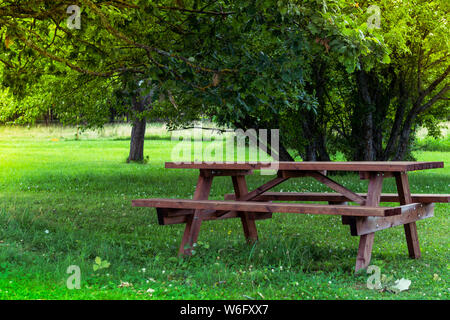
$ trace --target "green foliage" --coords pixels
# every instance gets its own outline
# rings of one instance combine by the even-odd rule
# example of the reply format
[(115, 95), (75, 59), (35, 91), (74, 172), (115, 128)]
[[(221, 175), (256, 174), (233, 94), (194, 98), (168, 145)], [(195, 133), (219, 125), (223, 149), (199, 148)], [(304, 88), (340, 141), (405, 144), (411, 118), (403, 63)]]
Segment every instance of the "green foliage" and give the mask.
[(102, 269), (106, 269), (110, 267), (111, 264), (106, 260), (102, 260), (100, 257), (96, 257), (94, 261), (93, 270), (93, 271), (97, 271)]
[[(185, 1), (179, 6), (173, 6), (171, 1), (157, 2), (135, 1), (127, 5), (88, 0), (83, 7), (81, 30), (68, 30), (65, 24), (64, 1), (53, 3), (43, 14), (39, 0), (33, 5), (22, 5), (30, 12), (28, 16), (16, 16), (13, 22), (5, 20), (3, 29), (9, 42), (0, 51), (1, 58), (8, 63), (4, 70), (2, 80), (18, 96), (34, 91), (32, 84), (39, 80), (52, 97), (64, 119), (70, 119), (70, 123), (78, 123), (81, 116), (86, 123), (101, 124), (97, 111), (105, 107), (105, 100), (111, 99), (111, 92), (100, 88), (113, 86), (121, 89), (115, 91), (123, 101), (112, 105), (115, 109), (120, 104), (130, 111), (131, 97), (146, 95), (154, 86), (150, 108), (144, 111), (140, 110), (135, 116), (169, 116), (174, 123), (185, 123), (205, 114), (213, 115), (219, 123), (239, 123), (248, 116), (263, 125), (273, 122), (276, 117), (289, 118), (290, 112), (301, 109), (314, 110), (317, 104), (312, 92), (306, 92), (305, 87), (315, 54), (327, 55), (330, 49), (350, 71), (360, 67), (358, 57), (377, 58), (383, 47), (376, 38), (367, 36), (354, 19), (362, 13), (345, 1), (331, 1), (326, 5), (321, 1), (280, 1), (274, 6), (272, 1), (220, 1), (213, 3), (198, 1)], [(92, 76), (101, 78), (93, 81), (100, 89), (94, 86), (82, 87)], [(55, 82), (42, 79), (42, 74), (53, 74)], [(153, 83), (145, 88), (139, 88), (142, 81)], [(74, 91), (72, 100), (61, 93)], [(33, 32), (26, 31), (32, 22), (36, 26)], [(34, 74), (23, 78), (23, 72)], [(73, 107), (74, 99), (80, 107)], [(14, 72), (20, 67), (21, 73)], [(38, 15), (38, 19), (30, 20)]]
[[(450, 86), (448, 79), (450, 70), (448, 57), (449, 47), (448, 5), (447, 1), (380, 1), (376, 4), (380, 9), (380, 29), (369, 29), (364, 20), (368, 18), (368, 9), (372, 2), (368, 1), (360, 1), (357, 6), (365, 13), (355, 20), (360, 29), (370, 33), (364, 36), (375, 41), (380, 40), (389, 56), (381, 55), (376, 59), (370, 55), (357, 58), (363, 69), (356, 69), (349, 74), (350, 70), (340, 56), (330, 60), (320, 55), (318, 62), (320, 73), (312, 85), (320, 102), (317, 115), (310, 116), (308, 121), (313, 123), (312, 127), (321, 128), (311, 133), (301, 129), (296, 136), (306, 136), (306, 146), (311, 140), (317, 144), (326, 144), (328, 153), (344, 152), (348, 160), (400, 160), (410, 157), (411, 147), (416, 129), (424, 125), (431, 136), (439, 138), (438, 123), (447, 120), (449, 112), (448, 93)], [(291, 146), (297, 149), (302, 153), (301, 143), (297, 142)], [(356, 35), (357, 29), (345, 33)], [(319, 95), (321, 86), (324, 92)]]
[[(206, 117), (222, 125), (243, 128), (278, 128), (282, 130), (282, 144), (293, 149), (305, 159), (326, 159), (340, 150), (350, 159), (368, 160), (399, 159), (406, 156), (415, 129), (423, 124), (430, 129), (449, 114), (448, 93), (448, 24), (446, 18), (449, 8), (446, 0), (380, 1), (376, 4), (380, 9), (380, 28), (370, 26), (374, 13), (371, 1), (334, 0), (226, 1), (150, 1), (136, 0), (128, 2), (82, 1), (81, 30), (70, 30), (66, 25), (68, 1), (35, 1), (18, 5), (6, 2), (1, 5), (0, 54), (2, 83), (14, 96), (14, 104), (4, 108), (6, 121), (29, 122), (47, 112), (50, 105), (64, 123), (85, 127), (101, 127), (113, 115), (126, 115), (129, 120), (159, 118), (168, 119), (170, 127), (178, 127)], [(363, 150), (366, 145), (374, 145), (372, 150)]]
[(437, 139), (432, 137), (428, 137), (418, 140), (416, 140), (414, 145), (414, 149), (424, 151), (433, 151), (446, 152), (450, 152), (450, 136), (448, 136), (444, 138), (439, 138)]

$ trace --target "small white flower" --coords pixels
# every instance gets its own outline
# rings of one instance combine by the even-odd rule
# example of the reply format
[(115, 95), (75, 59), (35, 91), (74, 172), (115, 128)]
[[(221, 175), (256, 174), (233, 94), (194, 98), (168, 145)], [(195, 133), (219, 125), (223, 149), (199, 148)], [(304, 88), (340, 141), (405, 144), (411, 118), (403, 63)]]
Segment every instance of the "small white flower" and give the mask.
[(156, 291), (154, 289), (150, 288), (147, 290), (147, 293), (153, 293)]
[(49, 230), (47, 230), (43, 231), (47, 234), (49, 234)]

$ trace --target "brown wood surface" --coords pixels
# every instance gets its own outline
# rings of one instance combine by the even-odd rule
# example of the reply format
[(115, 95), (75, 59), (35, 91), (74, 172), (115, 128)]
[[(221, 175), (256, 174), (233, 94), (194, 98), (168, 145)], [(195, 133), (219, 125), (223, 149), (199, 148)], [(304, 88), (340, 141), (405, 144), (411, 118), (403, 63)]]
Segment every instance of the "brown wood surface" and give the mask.
[(434, 204), (414, 204), (409, 207), (405, 207), (402, 214), (400, 215), (388, 217), (367, 217), (364, 222), (365, 223), (360, 223), (360, 219), (356, 224), (356, 235), (362, 235), (367, 234), (393, 227), (410, 223), (427, 218), (432, 217), (434, 212)]
[(227, 170), (217, 170), (199, 169), (201, 170), (201, 174), (205, 176), (236, 176), (249, 175), (253, 174), (253, 170), (237, 170), (233, 169)]
[[(191, 255), (193, 246), (197, 241), (202, 221), (199, 210), (195, 210), (193, 214), (187, 216), (185, 229), (181, 243), (179, 251), (179, 255)], [(195, 192), (193, 201), (198, 200), (208, 199), (210, 192), (213, 180), (213, 176), (205, 175), (201, 172), (199, 176)]]
[[(217, 210), (268, 213), (289, 213), (312, 214), (339, 215), (358, 216), (362, 217), (367, 216), (389, 216), (401, 214), (403, 208), (399, 207), (379, 207), (357, 206), (330, 205), (314, 204), (286, 203), (257, 202), (251, 201), (230, 201), (208, 200), (172, 199), (156, 199), (139, 199), (131, 201), (134, 207), (153, 207), (162, 208), (185, 209), (208, 210)], [(201, 215), (201, 211), (198, 213)]]
[[(159, 224), (161, 225), (182, 224), (187, 222), (189, 215), (193, 214), (194, 210), (190, 209), (178, 209), (160, 208), (156, 208), (161, 215), (161, 219), (158, 219)], [(204, 221), (217, 220), (221, 220), (233, 218), (241, 218), (240, 212), (234, 211), (227, 211), (227, 213), (220, 216), (216, 213), (220, 211), (208, 210), (201, 210), (200, 213), (202, 222)], [(272, 218), (272, 213), (258, 213), (253, 216), (254, 220), (263, 220)]]
[[(371, 232), (360, 236), (360, 238), (356, 262), (355, 268), (355, 272), (357, 272), (361, 269), (367, 268), (370, 262), (375, 233)], [(365, 203), (362, 208), (369, 206), (372, 207), (377, 207), (380, 201), (383, 181), (383, 176), (377, 172), (372, 172), (369, 177), (369, 182), (367, 195)], [(364, 221), (368, 217), (356, 217), (356, 224), (360, 220)]]
[[(406, 205), (401, 207), (402, 214), (389, 217), (369, 217), (366, 224), (359, 224), (352, 235), (361, 235), (385, 229), (403, 224), (428, 218), (433, 216), (434, 208), (434, 204), (420, 204), (416, 203), (414, 204)], [(185, 223), (187, 220), (187, 216), (192, 215), (195, 211), (192, 209), (179, 209), (157, 208), (160, 217), (159, 224), (164, 225)], [(242, 217), (238, 212), (234, 211), (230, 211), (225, 215), (216, 215), (220, 211), (208, 210), (201, 210), (200, 213), (202, 221), (211, 220), (217, 220)], [(254, 215), (253, 219), (260, 220), (272, 218), (272, 213), (259, 213)], [(342, 223), (345, 225), (351, 225), (355, 218), (354, 216), (342, 216)], [(344, 201), (343, 203), (329, 203), (333, 205), (347, 205)], [(356, 222), (354, 224), (356, 228)]]
[(355, 202), (361, 205), (365, 205), (366, 199), (358, 195), (352, 191), (339, 184), (333, 180), (326, 176), (320, 173), (316, 172), (311, 172), (310, 175), (317, 180), (322, 183), (328, 186), (328, 187), (341, 194), (347, 199)]
[[(160, 224), (169, 224), (186, 223), (179, 254), (189, 254), (197, 240), (202, 221), (235, 218), (241, 219), (247, 240), (256, 241), (257, 235), (255, 220), (271, 218), (273, 212), (286, 213), (341, 215), (343, 223), (350, 225), (352, 235), (359, 235), (360, 239), (355, 269), (357, 271), (368, 266), (370, 262), (375, 232), (384, 229), (403, 224), (410, 256), (414, 258), (421, 257), (415, 221), (433, 216), (433, 202), (449, 202), (450, 195), (424, 194), (411, 195), (406, 172), (411, 171), (438, 168), (443, 168), (443, 162), (279, 162), (277, 177), (248, 193), (245, 176), (253, 173), (253, 170), (274, 168), (274, 163), (214, 163), (210, 162), (196, 163), (178, 163), (166, 162), (166, 168), (201, 169), (193, 199), (139, 199), (131, 201), (134, 207), (156, 207)], [(310, 176), (339, 193), (300, 193), (268, 192), (269, 190), (290, 178)], [(370, 180), (367, 194), (355, 193), (321, 173), (327, 171), (350, 171), (359, 172), (361, 178)], [(235, 195), (226, 195), (225, 198), (235, 201), (208, 200), (214, 176), (232, 176)], [(383, 178), (396, 177), (398, 194), (381, 194)], [(329, 205), (296, 203), (274, 203), (268, 201), (327, 201)], [(395, 207), (379, 207), (380, 202), (400, 202), (401, 206)], [(348, 206), (346, 201), (354, 201), (362, 206)]]
[[(407, 244), (409, 255), (411, 258), (418, 259), (421, 255), (419, 242), (416, 223), (415, 222), (411, 222), (403, 225), (404, 227)], [(409, 182), (408, 177), (406, 173), (396, 173), (395, 175), (397, 188), (399, 195), (400, 205), (408, 204), (412, 202), (412, 197), (410, 191)]]
[[(342, 202), (349, 201), (346, 197), (341, 194), (337, 193), (307, 192), (266, 192), (254, 198), (255, 201), (313, 201)], [(450, 203), (450, 194), (411, 194), (412, 202), (415, 203)], [(380, 202), (399, 202), (399, 194), (387, 193), (383, 193), (380, 198)], [(234, 200), (235, 198), (234, 194), (225, 194), (225, 200)], [(355, 193), (359, 196), (365, 198), (367, 197), (367, 193)]]
[[(254, 214), (250, 212), (241, 212), (240, 215), (245, 237), (248, 243), (252, 243), (258, 240), (257, 228), (255, 223)], [(245, 176), (232, 176), (232, 180), (235, 192), (235, 196), (238, 201), (244, 199), (248, 192), (247, 184), (246, 183)]]
[(370, 171), (391, 172), (402, 172), (438, 168), (444, 168), (444, 162), (411, 162), (403, 161), (379, 162), (375, 161), (371, 162), (367, 161), (355, 162), (311, 162), (284, 162), (272, 163), (268, 162), (250, 163), (242, 163), (226, 162), (222, 163), (206, 162), (199, 163), (189, 162), (182, 163), (166, 162), (165, 168), (192, 169), (227, 170), (244, 170), (267, 169), (273, 169), (272, 165), (277, 165), (279, 170), (296, 170), (319, 171), (329, 170), (330, 171), (357, 171), (366, 172)]
[(359, 242), (357, 258), (355, 268), (355, 272), (357, 272), (361, 269), (367, 268), (369, 265), (371, 259), (372, 249), (374, 241), (374, 237), (375, 233), (373, 232), (360, 236), (360, 240)]
[[(244, 193), (240, 192), (240, 196), (239, 200), (242, 201), (251, 201), (256, 197), (287, 180), (289, 178), (277, 177), (267, 182), (261, 186), (250, 192), (246, 189), (244, 189), (248, 192)], [(225, 210), (221, 210), (216, 213), (218, 216), (223, 215), (229, 213), (229, 212)], [(234, 200), (236, 197), (234, 194), (233, 196)], [(234, 181), (233, 184), (235, 186)], [(232, 179), (234, 178), (233, 176)]]
[[(370, 170), (369, 172), (360, 171), (359, 174), (361, 180), (366, 180), (370, 179), (370, 174), (371, 174)], [(390, 172), (382, 171), (381, 174), (382, 174), (384, 178), (390, 178), (394, 177), (394, 173), (396, 172)]]
[(271, 189), (287, 180), (288, 178), (281, 177), (277, 177), (269, 181), (261, 186), (246, 194), (242, 196), (241, 196), (240, 200), (243, 201), (247, 201), (252, 200), (256, 197)]

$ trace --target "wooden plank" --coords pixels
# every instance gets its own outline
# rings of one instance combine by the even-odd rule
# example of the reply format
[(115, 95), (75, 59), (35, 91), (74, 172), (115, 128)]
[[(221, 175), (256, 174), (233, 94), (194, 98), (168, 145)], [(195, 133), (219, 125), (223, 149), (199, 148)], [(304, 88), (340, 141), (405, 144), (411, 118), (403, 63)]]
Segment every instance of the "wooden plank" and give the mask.
[[(245, 212), (241, 212), (240, 215), (245, 237), (248, 243), (252, 243), (258, 240), (258, 235), (254, 217), (252, 213)], [(232, 180), (235, 192), (235, 195), (238, 200), (242, 200), (248, 194), (248, 190), (245, 178), (245, 176), (232, 176)]]
[[(360, 236), (360, 238), (357, 256), (355, 267), (355, 272), (357, 272), (361, 269), (367, 268), (370, 262), (375, 233), (371, 232)], [(366, 206), (376, 207), (379, 205), (381, 194), (382, 188), (383, 176), (376, 172), (370, 174), (369, 181), (368, 190), (365, 204), (363, 205)], [(356, 224), (360, 220), (364, 221), (368, 217), (356, 217)]]
[[(191, 255), (192, 253), (193, 244), (197, 242), (198, 237), (202, 221), (198, 210), (194, 210), (194, 214), (187, 216), (185, 229), (179, 250), (179, 255)], [(208, 199), (210, 192), (213, 180), (213, 176), (209, 176), (204, 174), (205, 173), (200, 172), (196, 188), (194, 195), (194, 199), (197, 200)]]
[(372, 172), (371, 175), (369, 182), (368, 189), (367, 197), (365, 199), (365, 205), (370, 206), (378, 206), (380, 202), (382, 187), (383, 179), (383, 175), (380, 174), (382, 173), (376, 172)]
[(409, 207), (400, 215), (388, 217), (368, 217), (363, 220), (359, 220), (356, 224), (356, 231), (357, 235), (362, 235), (382, 230), (393, 227), (410, 223), (431, 217), (434, 215), (434, 204), (413, 204), (413, 206), (409, 205)]
[(278, 172), (278, 176), (280, 177), (287, 178), (291, 178), (304, 177), (308, 176), (311, 171), (287, 170), (279, 170)]
[(372, 249), (374, 241), (374, 237), (375, 233), (373, 232), (360, 236), (360, 239), (358, 249), (357, 259), (356, 261), (355, 272), (357, 272), (361, 269), (367, 268), (370, 262), (371, 258)]
[(290, 178), (278, 177), (273, 179), (259, 187), (241, 197), (240, 200), (243, 201), (248, 201), (252, 200), (256, 197), (269, 190), (289, 179)]
[(273, 213), (277, 212), (282, 213), (317, 214), (358, 216), (362, 217), (367, 216), (388, 216), (401, 214), (401, 207), (375, 207), (331, 205), (313, 204), (285, 203), (260, 202), (250, 201), (230, 201), (208, 200), (172, 199), (138, 199), (131, 202), (134, 207), (153, 207), (162, 208), (185, 209), (207, 210), (244, 211), (263, 213)]
[(205, 176), (240, 176), (249, 175), (253, 174), (253, 170), (211, 170), (201, 169), (201, 174)]
[(227, 162), (221, 163), (207, 162), (197, 163), (191, 162), (181, 163), (167, 162), (165, 165), (166, 168), (191, 169), (234, 170), (247, 170), (272, 169), (275, 165), (280, 170), (295, 170), (318, 171), (354, 171), (358, 172), (362, 171), (391, 172), (402, 172), (438, 168), (444, 168), (444, 162), (418, 162), (398, 161), (384, 162), (378, 161), (342, 162), (329, 162), (275, 162), (241, 163)]
[[(362, 180), (366, 180), (370, 179), (370, 173), (372, 172), (368, 172), (360, 171), (359, 173), (361, 181)], [(381, 172), (384, 178), (390, 178), (394, 177), (394, 172)]]
[[(344, 202), (349, 200), (346, 197), (338, 193), (307, 192), (265, 192), (251, 200), (258, 201), (309, 201)], [(450, 194), (411, 194), (412, 202), (415, 203), (450, 203)], [(380, 198), (380, 202), (399, 202), (399, 194), (389, 193), (383, 193)], [(225, 200), (234, 200), (235, 198), (234, 194), (225, 194)], [(355, 193), (359, 196), (365, 198), (367, 197), (367, 193)]]
[[(415, 222), (411, 222), (403, 225), (404, 227), (407, 244), (409, 255), (411, 258), (418, 259), (421, 255), (419, 242), (416, 223)], [(412, 199), (409, 184), (408, 177), (406, 173), (402, 172), (403, 173), (396, 173), (395, 175), (397, 188), (399, 195), (400, 204), (407, 204), (412, 203)]]
[(408, 177), (407, 174), (402, 172), (403, 173), (398, 173), (395, 175), (397, 188), (399, 196), (399, 200), (400, 204), (407, 204), (412, 203), (412, 197), (410, 192), (409, 183)]
[(348, 225), (350, 228), (350, 234), (353, 236), (357, 236), (356, 221), (357, 217), (351, 216), (342, 216), (342, 224), (344, 225)]
[(365, 205), (366, 199), (358, 195), (352, 191), (339, 184), (333, 180), (326, 176), (320, 173), (316, 172), (310, 172), (309, 175), (317, 180), (322, 183), (328, 186), (328, 187), (341, 194), (346, 198), (355, 202), (361, 205)]
[[(251, 192), (244, 194), (246, 195), (241, 195), (241, 196), (239, 200), (244, 201), (251, 201), (256, 197), (285, 181), (289, 178), (278, 177), (276, 178), (271, 180), (261, 186), (257, 188)], [(221, 210), (223, 211), (218, 211), (217, 214), (218, 216), (223, 215), (228, 213), (228, 211), (227, 211)], [(234, 199), (237, 198), (233, 194)]]
[[(187, 222), (189, 214), (187, 212), (189, 210), (191, 215), (195, 210), (181, 209), (162, 209), (165, 210), (164, 214), (161, 219), (162, 225), (183, 224)], [(240, 213), (235, 211), (228, 211), (228, 213), (224, 215), (218, 216), (212, 211), (199, 210), (202, 222), (206, 221), (217, 220), (223, 220), (233, 218), (241, 218)], [(263, 220), (272, 218), (272, 213), (260, 213), (253, 216), (254, 220)], [(161, 210), (158, 207), (157, 210)]]

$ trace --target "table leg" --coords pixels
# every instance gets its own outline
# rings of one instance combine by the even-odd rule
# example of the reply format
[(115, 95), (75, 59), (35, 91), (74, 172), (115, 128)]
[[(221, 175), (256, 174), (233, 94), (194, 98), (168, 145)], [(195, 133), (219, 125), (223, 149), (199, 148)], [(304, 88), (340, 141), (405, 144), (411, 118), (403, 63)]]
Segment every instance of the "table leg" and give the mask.
[[(243, 212), (241, 215), (241, 221), (243, 226), (244, 232), (247, 242), (252, 243), (257, 241), (258, 237), (256, 225), (254, 217), (252, 213), (247, 212)], [(245, 178), (245, 176), (232, 176), (232, 179), (235, 192), (236, 200), (238, 200), (247, 194), (248, 194), (248, 190)]]
[[(359, 271), (360, 269), (367, 268), (370, 262), (375, 233), (371, 233), (364, 235), (360, 236), (360, 240), (359, 245), (358, 252), (355, 269), (355, 272)], [(379, 205), (382, 188), (383, 176), (381, 173), (371, 173), (369, 178), (369, 182), (367, 198), (365, 204), (367, 206), (377, 206)]]
[[(410, 222), (412, 223), (404, 224), (404, 227), (409, 255), (410, 257), (416, 259), (420, 258), (421, 254), (416, 224), (415, 222)], [(410, 190), (408, 178), (406, 172), (403, 172), (395, 174), (396, 183), (399, 196), (399, 200), (401, 205), (412, 203), (411, 193)]]
[[(182, 240), (179, 251), (179, 255), (191, 255), (193, 246), (197, 241), (202, 221), (199, 214), (199, 210), (195, 210), (193, 215), (188, 216), (183, 237)], [(208, 199), (210, 192), (213, 179), (213, 175), (200, 171), (200, 173), (197, 184), (193, 199), (196, 200), (204, 200)]]

